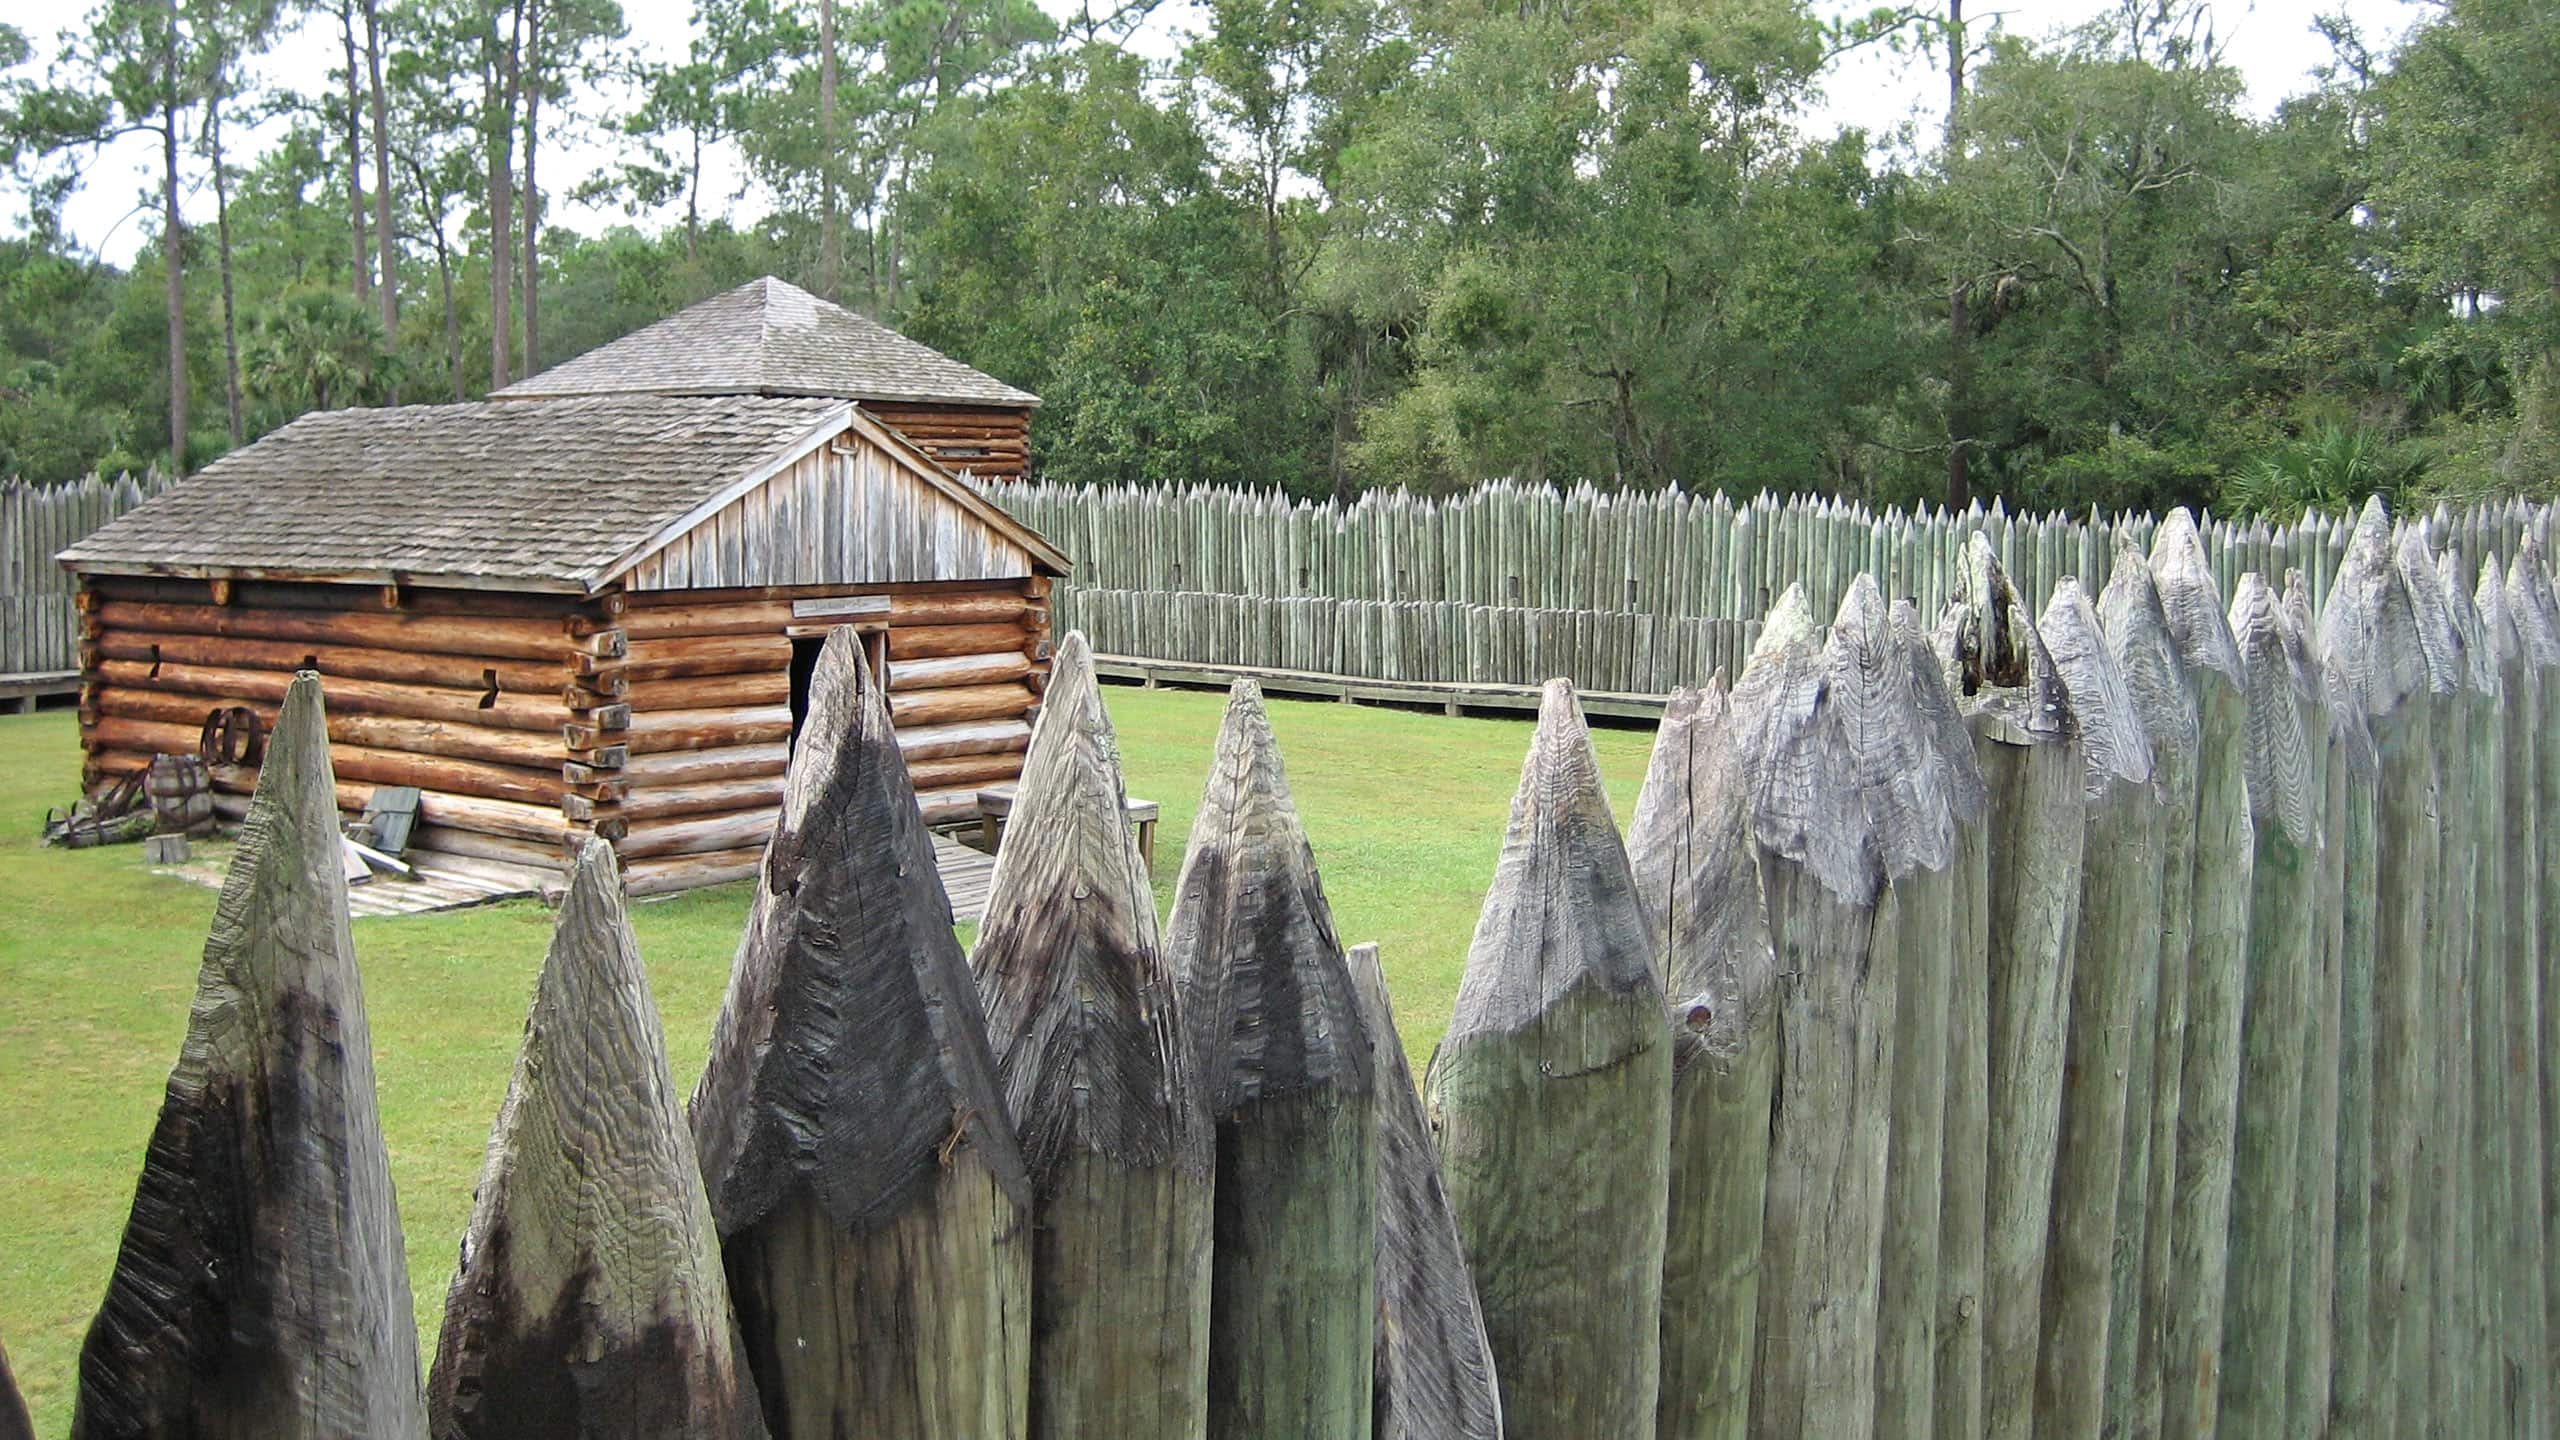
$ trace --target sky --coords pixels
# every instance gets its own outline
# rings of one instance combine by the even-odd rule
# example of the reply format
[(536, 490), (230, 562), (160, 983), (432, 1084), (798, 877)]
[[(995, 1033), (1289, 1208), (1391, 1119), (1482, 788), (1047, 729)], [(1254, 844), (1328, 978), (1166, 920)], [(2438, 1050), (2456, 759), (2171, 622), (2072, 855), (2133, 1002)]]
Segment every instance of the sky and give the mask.
[[(2269, 116), (2284, 98), (2311, 88), (2329, 50), (2311, 23), (2322, 12), (2343, 11), (2358, 25), (2374, 52), (2383, 53), (2433, 7), (2425, 0), (2218, 0), (2214, 21), (2247, 85), (2249, 107)], [(1944, 82), (1933, 61), (1873, 47), (1846, 56), (1825, 79), (1822, 98), (1801, 120), (1807, 136), (1825, 136), (1854, 125), (1885, 141), (1906, 124), (1917, 137), (1933, 136), (1944, 120)], [(136, 135), (100, 153), (87, 165), (85, 182), (66, 208), (66, 226), (80, 244), (117, 264), (127, 263), (156, 230), (157, 141)], [(543, 166), (550, 222), (591, 234), (630, 219), (619, 208), (582, 206), (565, 198), (579, 181), (613, 166), (618, 155), (611, 137), (573, 132), (548, 140)], [(1971, 19), (2037, 37), (2075, 26), (2118, 6), (2115, 0), (1974, 0)], [(651, 60), (682, 59), (690, 31), (690, 0), (624, 0), (634, 46)], [(281, 43), (263, 61), (264, 78), (325, 76), (341, 59), (335, 23), (315, 18)], [(1162, 59), (1176, 54), (1205, 13), (1194, 0), (1166, 0), (1132, 44), (1143, 53)], [(764, 210), (764, 200), (744, 178), (733, 149), (725, 147), (706, 164), (706, 211), (739, 196), (728, 208), (741, 221)], [(0, 0), (0, 19), (21, 27), (38, 46), (37, 66), (43, 65), (50, 17), (72, 9), (32, 0)], [(190, 221), (210, 219), (211, 195), (185, 194), (181, 203)], [(270, 136), (252, 128), (232, 136), (234, 155), (247, 155)], [(1861, 13), (1871, 5), (1820, 0), (1816, 8), (1827, 14)], [(1076, 13), (1081, 0), (1040, 0), (1055, 16)], [(627, 105), (633, 97), (608, 92), (605, 106)], [(659, 224), (674, 218), (673, 211), (646, 219)]]

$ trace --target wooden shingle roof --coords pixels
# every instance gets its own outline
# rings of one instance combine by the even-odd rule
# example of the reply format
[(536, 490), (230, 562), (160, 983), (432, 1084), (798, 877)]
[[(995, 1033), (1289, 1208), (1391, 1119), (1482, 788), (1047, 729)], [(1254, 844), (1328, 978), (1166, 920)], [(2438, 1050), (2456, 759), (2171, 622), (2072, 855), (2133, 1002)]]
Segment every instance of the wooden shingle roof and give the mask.
[(493, 393), (493, 398), (506, 400), (613, 394), (821, 396), (848, 399), (1013, 407), (1037, 407), (1040, 399), (777, 278), (766, 277), (710, 298), (657, 323)]
[(587, 591), (603, 587), (667, 539), (812, 449), (852, 431), (889, 450), (951, 504), (1000, 529), (1043, 563), (1063, 572), (1063, 556), (899, 437), (837, 398), (621, 396), (315, 412), (224, 458), (61, 553), (75, 571)]

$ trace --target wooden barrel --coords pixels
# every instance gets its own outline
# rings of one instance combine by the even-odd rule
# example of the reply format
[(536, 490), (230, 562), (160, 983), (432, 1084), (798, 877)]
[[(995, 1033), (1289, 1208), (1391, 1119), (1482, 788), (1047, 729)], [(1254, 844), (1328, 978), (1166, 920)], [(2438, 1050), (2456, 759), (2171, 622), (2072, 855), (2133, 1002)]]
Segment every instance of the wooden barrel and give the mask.
[(155, 754), (146, 775), (145, 790), (160, 833), (199, 834), (210, 829), (214, 821), (210, 772), (201, 755)]

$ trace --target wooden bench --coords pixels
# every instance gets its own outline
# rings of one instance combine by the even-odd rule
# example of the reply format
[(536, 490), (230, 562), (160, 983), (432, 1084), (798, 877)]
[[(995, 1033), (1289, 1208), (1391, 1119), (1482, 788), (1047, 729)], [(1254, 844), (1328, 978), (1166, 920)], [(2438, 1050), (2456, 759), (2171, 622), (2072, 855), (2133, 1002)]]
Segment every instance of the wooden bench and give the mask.
[[(1017, 787), (1011, 783), (982, 789), (976, 792), (979, 815), (979, 848), (992, 855), (999, 851), (1004, 826), (1014, 800)], [(1153, 846), (1160, 809), (1158, 802), (1124, 796), (1124, 813), (1135, 828), (1141, 859), (1151, 874), (1153, 870)]]

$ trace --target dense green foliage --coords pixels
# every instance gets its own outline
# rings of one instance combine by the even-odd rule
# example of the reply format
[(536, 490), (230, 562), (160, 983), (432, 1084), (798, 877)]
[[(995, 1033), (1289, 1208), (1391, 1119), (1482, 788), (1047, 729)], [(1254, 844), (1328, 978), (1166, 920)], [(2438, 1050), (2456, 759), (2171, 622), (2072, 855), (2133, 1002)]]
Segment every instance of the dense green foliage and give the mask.
[[(1808, 0), (1214, 0), (1177, 59), (1148, 61), (1130, 43), (1145, 5), (1058, 21), (1030, 0), (697, 0), (694, 47), (682, 65), (635, 62), (611, 0), (349, 0), (297, 22), (266, 0), (104, 0), (61, 57), (0, 26), (0, 151), (30, 206), (0, 263), (0, 472), (47, 479), (168, 459), (172, 333), (182, 334), (190, 464), (313, 407), (470, 396), (766, 271), (810, 285), (1048, 399), (1034, 441), (1052, 479), (1272, 486), (1300, 493), (1464, 486), (1494, 475), (1632, 486), (1835, 491), (1885, 503), (1997, 494), (2030, 506), (2211, 504), (2281, 513), (2362, 496), (2543, 489), (2560, 445), (2560, 12), (2521, 0), (2447, 0), (2386, 55), (2335, 20), (2327, 80), (2259, 119), (2219, 50), (2205, 0), (2130, 0), (2082, 31), (2030, 39), (1940, 2), (1838, 21)], [(181, 229), (183, 314), (170, 316), (166, 222), (129, 270), (81, 254), (57, 223), (63, 189), (101, 141), (135, 129), (178, 138), (179, 184), (223, 196), (223, 223)], [(1962, 95), (1945, 136), (1807, 135), (1803, 116), (1848, 50), (1892, 45)], [(546, 225), (530, 141), (565, 123), (612, 129), (630, 158), (574, 192), (627, 207), (632, 222), (593, 238)], [(288, 22), (343, 32), (347, 68), (293, 94), (251, 86), (251, 61)], [(768, 209), (753, 218), (705, 182), (704, 151), (734, 144)], [(220, 151), (225, 109), (288, 117), (283, 139), (247, 156)], [(396, 304), (383, 305), (372, 192), (389, 173)], [(607, 83), (643, 103), (608, 118)]]

